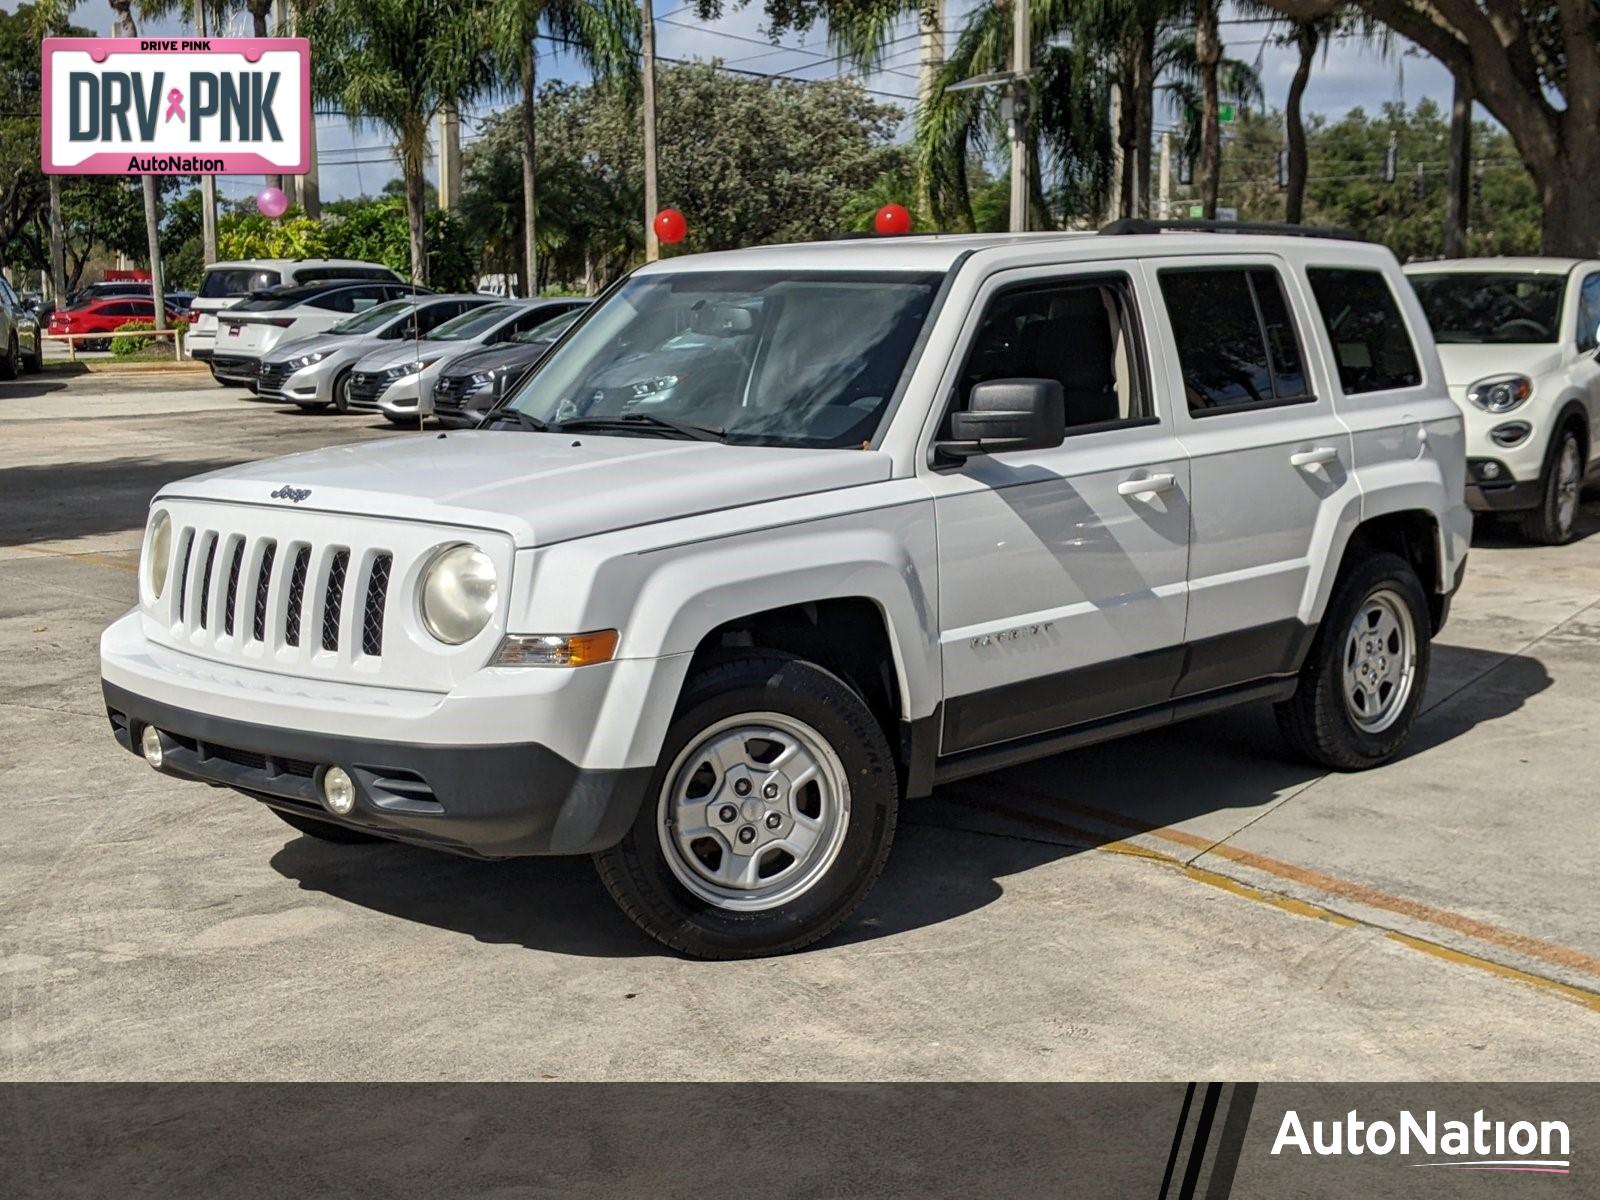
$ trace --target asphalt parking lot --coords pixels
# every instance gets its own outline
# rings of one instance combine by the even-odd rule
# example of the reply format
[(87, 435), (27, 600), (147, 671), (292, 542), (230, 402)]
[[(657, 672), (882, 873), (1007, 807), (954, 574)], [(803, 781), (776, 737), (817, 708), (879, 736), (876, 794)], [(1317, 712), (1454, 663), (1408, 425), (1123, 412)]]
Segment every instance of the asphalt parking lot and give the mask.
[(0, 385), (0, 849), (0, 1035), (8, 1079), (1071, 1079), (1075, 1078), (1592, 1079), (1600, 1072), (1600, 853), (1593, 782), (1600, 701), (1600, 503), (1585, 504), (1582, 541), (1564, 548), (1528, 548), (1485, 529), (1435, 658), (1425, 713), (1408, 757), (1367, 775), (1323, 776), (1288, 755), (1264, 709), (1222, 715), (957, 785), (905, 810), (890, 868), (862, 911), (820, 948), (777, 961), (703, 965), (668, 957), (616, 912), (583, 859), (480, 864), (391, 845), (343, 847), (303, 839), (247, 798), (158, 776), (112, 742), (98, 691), (98, 632), (131, 604), (146, 502), (163, 481), (225, 464), (395, 432), (381, 420), (283, 412), (214, 386), (204, 373), (157, 370), (121, 376), (51, 373)]

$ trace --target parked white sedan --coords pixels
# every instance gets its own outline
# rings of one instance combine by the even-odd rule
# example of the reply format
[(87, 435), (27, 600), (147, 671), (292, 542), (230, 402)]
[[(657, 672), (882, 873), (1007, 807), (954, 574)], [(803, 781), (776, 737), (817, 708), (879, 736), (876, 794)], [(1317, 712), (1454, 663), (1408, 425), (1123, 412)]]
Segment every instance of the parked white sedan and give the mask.
[(1600, 428), (1600, 260), (1553, 258), (1485, 258), (1413, 264), (1405, 269), (1433, 329), (1450, 394), (1465, 414), (1469, 463), (1467, 499), (1473, 510), (1517, 516), (1528, 540), (1557, 545), (1572, 539), (1584, 479), (1600, 467), (1596, 430)]
[(398, 282), (345, 280), (276, 288), (256, 294), (217, 315), (218, 329), (211, 367), (219, 382), (255, 387), (262, 360), (280, 343), (329, 330), (349, 318), (391, 300), (432, 294), (428, 289)]
[(358, 362), (345, 391), (347, 410), (380, 412), (395, 424), (415, 422), (432, 414), (432, 386), (447, 363), (466, 353), (501, 343), (587, 302), (577, 297), (498, 302), (466, 313), (438, 327), (426, 339), (387, 347), (369, 354)]

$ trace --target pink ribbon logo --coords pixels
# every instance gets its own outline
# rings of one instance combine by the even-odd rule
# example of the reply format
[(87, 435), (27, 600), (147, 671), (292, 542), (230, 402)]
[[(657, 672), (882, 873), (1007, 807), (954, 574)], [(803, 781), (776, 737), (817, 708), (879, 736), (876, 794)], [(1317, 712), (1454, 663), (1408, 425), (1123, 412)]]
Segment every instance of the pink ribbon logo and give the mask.
[(179, 88), (173, 88), (168, 95), (169, 104), (163, 121), (169, 122), (175, 117), (181, 121), (186, 120), (186, 115), (182, 106), (183, 94)]

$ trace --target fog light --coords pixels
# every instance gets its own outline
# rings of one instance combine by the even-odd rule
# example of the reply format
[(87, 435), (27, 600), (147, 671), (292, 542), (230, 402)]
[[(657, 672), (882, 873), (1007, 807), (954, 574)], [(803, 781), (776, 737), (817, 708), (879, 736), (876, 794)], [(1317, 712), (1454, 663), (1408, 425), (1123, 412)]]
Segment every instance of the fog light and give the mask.
[(1499, 463), (1490, 461), (1483, 464), (1480, 469), (1480, 473), (1482, 478), (1491, 480), (1496, 479), (1501, 475), (1501, 467)]
[(356, 801), (356, 789), (352, 780), (344, 770), (335, 766), (327, 769), (323, 776), (321, 788), (324, 803), (328, 810), (336, 815), (344, 816), (353, 811)]
[(155, 727), (146, 725), (143, 730), (141, 737), (141, 750), (144, 758), (154, 769), (160, 769), (163, 764), (164, 749), (160, 732)]

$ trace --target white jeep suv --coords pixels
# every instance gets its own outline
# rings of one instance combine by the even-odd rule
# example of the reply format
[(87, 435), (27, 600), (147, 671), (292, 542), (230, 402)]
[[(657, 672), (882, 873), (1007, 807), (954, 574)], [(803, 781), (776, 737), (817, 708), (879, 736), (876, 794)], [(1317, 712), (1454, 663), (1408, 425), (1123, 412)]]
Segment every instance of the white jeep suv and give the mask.
[(1221, 235), (1139, 223), (1110, 235), (919, 237), (770, 247), (668, 259), (633, 272), (591, 309), (483, 428), (340, 447), (227, 469), (165, 486), (150, 507), (136, 608), (104, 632), (104, 697), (116, 739), (164, 773), (232, 787), (261, 801), (300, 832), (337, 842), (390, 838), (480, 857), (589, 853), (624, 912), (662, 943), (696, 957), (740, 957), (795, 950), (834, 930), (868, 892), (888, 855), (899, 809), (940, 783), (1248, 701), (1274, 701), (1289, 741), (1322, 766), (1352, 770), (1387, 762), (1407, 742), (1427, 679), (1431, 647), (1468, 557), (1463, 433), (1418, 302), (1386, 249), (1310, 236)]
[(1407, 274), (1432, 325), (1450, 393), (1465, 414), (1469, 465), (1467, 500), (1473, 510), (1517, 516), (1528, 540), (1561, 545), (1574, 537), (1581, 487), (1600, 462), (1594, 431), (1600, 427), (1600, 261), (1553, 258), (1502, 258), (1438, 261), (1407, 266)]

